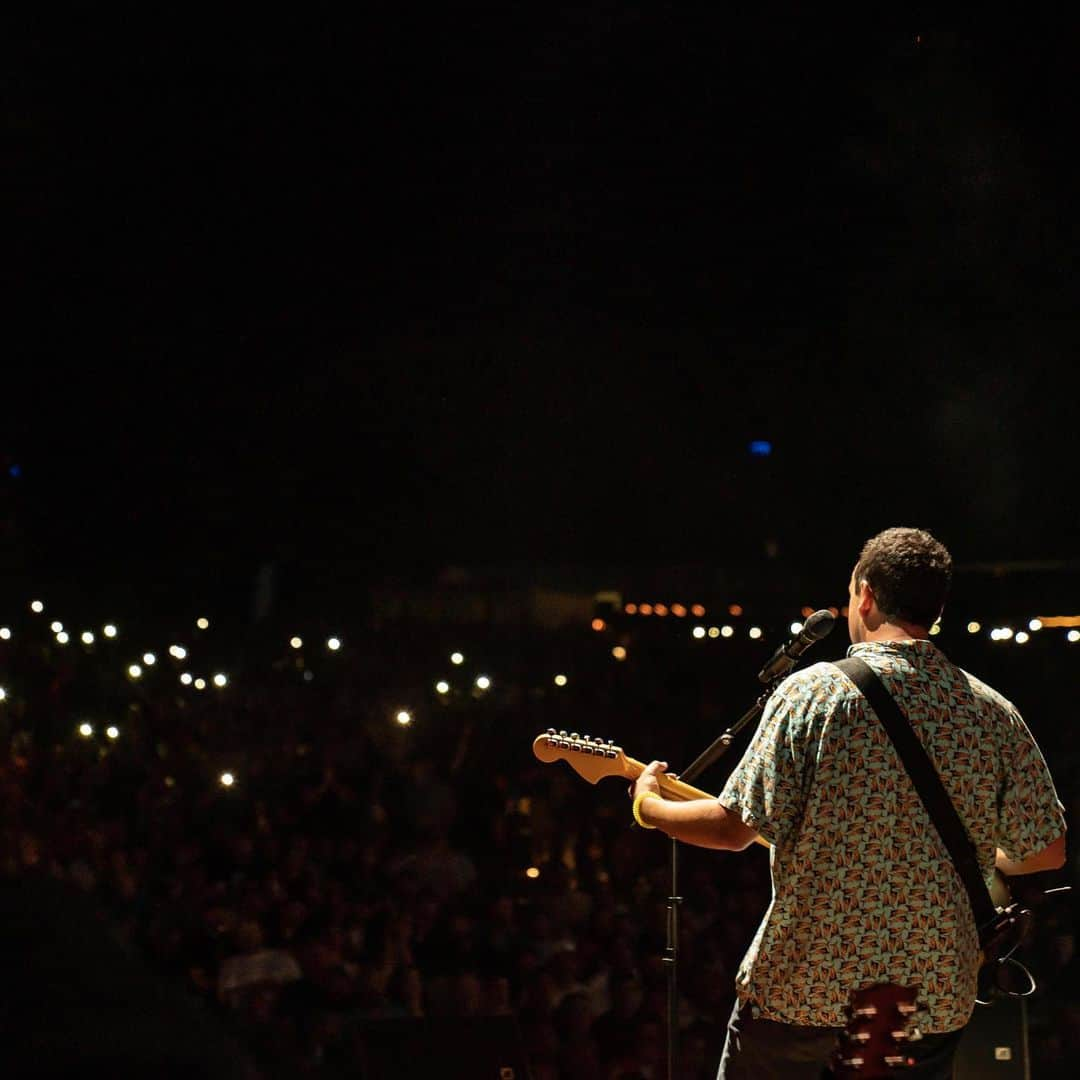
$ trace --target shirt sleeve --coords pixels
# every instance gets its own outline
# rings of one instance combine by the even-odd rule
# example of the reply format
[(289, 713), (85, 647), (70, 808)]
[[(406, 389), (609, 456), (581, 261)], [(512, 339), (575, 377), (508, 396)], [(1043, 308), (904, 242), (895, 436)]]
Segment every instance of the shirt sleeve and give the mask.
[(1011, 709), (1009, 740), (1004, 751), (1005, 775), (999, 798), (998, 829), (999, 833), (997, 842), (1009, 859), (1020, 862), (1042, 851), (1065, 832), (1064, 811), (1045, 760), (1034, 738), (1017, 711)]
[(808, 677), (814, 669), (808, 669), (781, 684), (770, 698), (758, 727), (748, 748), (728, 779), (719, 797), (721, 805), (739, 815), (741, 819), (774, 846), (796, 832), (804, 815), (806, 798), (805, 777), (808, 754), (806, 745), (810, 729), (809, 701), (812, 690)]

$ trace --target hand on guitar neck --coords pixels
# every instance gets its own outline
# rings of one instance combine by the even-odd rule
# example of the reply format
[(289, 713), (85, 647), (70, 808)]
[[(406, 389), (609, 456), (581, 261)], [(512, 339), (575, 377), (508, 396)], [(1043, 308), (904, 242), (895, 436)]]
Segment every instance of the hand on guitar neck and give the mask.
[(627, 755), (610, 741), (550, 730), (533, 741), (533, 754), (544, 763), (564, 760), (583, 778), (594, 784), (604, 777), (618, 777), (632, 782), (631, 797), (646, 789), (655, 789), (662, 799), (644, 799), (640, 808), (644, 820), (676, 839), (703, 847), (726, 850), (741, 850), (755, 842), (768, 848), (768, 843), (736, 815), (724, 808), (714, 796), (667, 774), (663, 763), (655, 762), (648, 765)]

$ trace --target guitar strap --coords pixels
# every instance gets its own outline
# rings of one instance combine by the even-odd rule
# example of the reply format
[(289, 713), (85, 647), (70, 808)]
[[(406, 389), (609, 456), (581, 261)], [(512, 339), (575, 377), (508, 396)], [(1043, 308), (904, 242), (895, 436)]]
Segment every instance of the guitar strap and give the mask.
[(928, 754), (898, 705), (871, 667), (855, 656), (834, 663), (856, 685), (866, 698), (888, 734), (952, 860), (967, 892), (981, 940), (993, 927), (998, 914), (979, 866), (976, 850)]

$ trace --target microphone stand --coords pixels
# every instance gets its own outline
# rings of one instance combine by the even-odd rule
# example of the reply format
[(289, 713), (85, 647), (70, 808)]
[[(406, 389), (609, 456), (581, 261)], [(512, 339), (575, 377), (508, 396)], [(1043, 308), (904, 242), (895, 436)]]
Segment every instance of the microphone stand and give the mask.
[[(678, 910), (683, 898), (678, 895), (678, 841), (672, 838), (670, 856), (670, 894), (668, 899), (665, 955), (663, 959), (667, 972), (667, 1007), (668, 1017), (667, 1074), (668, 1080), (676, 1080), (676, 1064), (678, 1045)], [(789, 672), (785, 671), (773, 679), (751, 707), (684, 770), (678, 774), (678, 779), (690, 784), (731, 747), (735, 737), (746, 725), (760, 717), (772, 692)]]

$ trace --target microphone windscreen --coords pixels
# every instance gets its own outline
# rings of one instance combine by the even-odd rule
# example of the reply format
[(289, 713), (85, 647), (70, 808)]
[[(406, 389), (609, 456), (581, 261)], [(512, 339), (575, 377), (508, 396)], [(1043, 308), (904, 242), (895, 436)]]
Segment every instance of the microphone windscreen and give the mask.
[(827, 636), (833, 628), (836, 619), (829, 610), (823, 609), (815, 612), (807, 618), (802, 630), (801, 634), (816, 642)]

